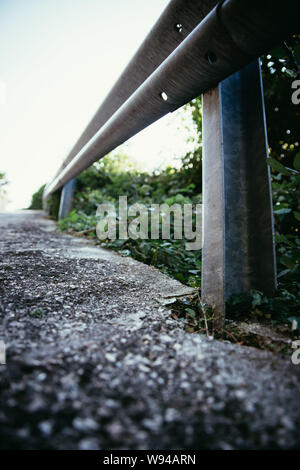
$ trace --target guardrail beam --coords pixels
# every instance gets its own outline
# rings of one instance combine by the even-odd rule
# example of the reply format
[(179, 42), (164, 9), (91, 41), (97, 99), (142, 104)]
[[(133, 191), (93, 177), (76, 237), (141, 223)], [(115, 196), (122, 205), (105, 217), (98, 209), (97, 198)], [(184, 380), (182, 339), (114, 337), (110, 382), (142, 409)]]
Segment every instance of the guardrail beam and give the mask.
[(298, 24), (299, 0), (286, 0), (283, 16), (281, 3), (257, 0), (227, 0), (219, 3), (179, 45), (130, 96), (81, 149), (68, 164), (45, 189), (44, 198), (56, 190), (85, 169), (137, 133), (168, 113), (177, 109), (192, 99), (212, 88), (231, 74), (239, 70), (260, 55), (267, 52), (297, 30)]
[(218, 0), (172, 0), (167, 6), (128, 64), (123, 72), (100, 106), (91, 120), (63, 162), (56, 175), (58, 175), (77, 154), (82, 148), (131, 95), (157, 68), (189, 34), (211, 10), (218, 2)]

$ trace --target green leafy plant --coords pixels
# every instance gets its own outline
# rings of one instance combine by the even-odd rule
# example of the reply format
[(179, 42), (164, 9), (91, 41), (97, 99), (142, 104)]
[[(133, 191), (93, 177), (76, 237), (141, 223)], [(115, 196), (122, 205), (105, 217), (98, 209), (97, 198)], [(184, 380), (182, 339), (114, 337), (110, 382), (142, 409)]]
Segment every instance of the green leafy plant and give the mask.
[(28, 208), (28, 209), (35, 210), (42, 210), (43, 208), (43, 194), (45, 186), (45, 184), (44, 183), (32, 196), (32, 197), (30, 205)]
[(5, 187), (8, 183), (8, 181), (5, 174), (6, 173), (0, 172), (0, 198), (3, 197), (6, 193)]
[(30, 312), (30, 316), (34, 318), (42, 318), (45, 314), (46, 313), (44, 309), (39, 307), (34, 309)]

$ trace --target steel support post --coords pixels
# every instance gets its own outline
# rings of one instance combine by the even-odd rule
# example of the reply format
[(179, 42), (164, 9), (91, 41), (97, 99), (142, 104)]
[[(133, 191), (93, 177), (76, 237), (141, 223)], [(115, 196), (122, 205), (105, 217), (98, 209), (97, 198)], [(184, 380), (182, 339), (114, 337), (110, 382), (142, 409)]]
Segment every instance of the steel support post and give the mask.
[(66, 183), (63, 187), (61, 195), (60, 203), (59, 212), (58, 216), (59, 220), (64, 217), (71, 211), (74, 192), (76, 182), (76, 178), (73, 178), (73, 179)]
[(256, 60), (220, 83), (217, 87), (203, 94), (203, 241), (202, 264), (202, 301), (215, 307), (215, 329), (220, 330), (223, 325), (225, 313), (225, 302), (232, 294), (245, 292), (251, 289), (257, 289), (271, 295), (276, 286), (275, 250), (270, 175), (266, 160), (268, 149), (260, 63)]
[(46, 214), (49, 215), (50, 211), (49, 206), (49, 199), (44, 199), (43, 202), (43, 209)]

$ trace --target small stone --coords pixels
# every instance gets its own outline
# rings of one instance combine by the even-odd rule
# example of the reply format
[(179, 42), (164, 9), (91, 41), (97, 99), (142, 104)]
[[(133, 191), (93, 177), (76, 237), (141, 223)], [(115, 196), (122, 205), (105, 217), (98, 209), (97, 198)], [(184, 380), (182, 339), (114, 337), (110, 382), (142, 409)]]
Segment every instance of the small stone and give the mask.
[(112, 353), (106, 353), (105, 355), (106, 359), (110, 362), (115, 362), (116, 360), (116, 355)]
[(46, 436), (47, 436), (51, 435), (53, 427), (53, 423), (52, 425), (51, 421), (44, 421), (40, 423), (39, 424), (38, 426), (42, 433), (43, 434)]
[(90, 438), (85, 438), (87, 439), (82, 439), (79, 443), (79, 449), (82, 450), (99, 450), (99, 445), (96, 439)]
[(85, 432), (88, 431), (93, 431), (97, 429), (98, 429), (98, 424), (94, 419), (90, 418), (82, 418), (78, 417), (73, 420), (73, 427), (79, 431)]
[(45, 380), (47, 376), (46, 373), (43, 372), (41, 373), (37, 376), (37, 381), (41, 382)]

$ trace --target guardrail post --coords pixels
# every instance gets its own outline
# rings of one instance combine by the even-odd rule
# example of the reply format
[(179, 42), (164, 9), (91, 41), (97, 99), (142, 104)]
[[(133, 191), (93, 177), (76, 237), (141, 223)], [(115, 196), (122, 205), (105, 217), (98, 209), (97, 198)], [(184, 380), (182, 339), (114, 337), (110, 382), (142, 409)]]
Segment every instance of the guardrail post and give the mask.
[(203, 94), (203, 242), (202, 265), (202, 301), (215, 307), (215, 330), (222, 329), (225, 316), (225, 302), (233, 294), (255, 289), (271, 294), (276, 286), (275, 250), (270, 175), (266, 160), (268, 149), (260, 64), (257, 60), (229, 77), (215, 88)]
[(59, 220), (64, 217), (70, 212), (72, 208), (72, 204), (75, 187), (76, 182), (76, 178), (74, 178), (65, 184), (62, 190), (60, 202), (59, 212), (58, 217)]
[(43, 209), (45, 213), (49, 216), (50, 211), (49, 204), (49, 200), (47, 199), (43, 199)]

